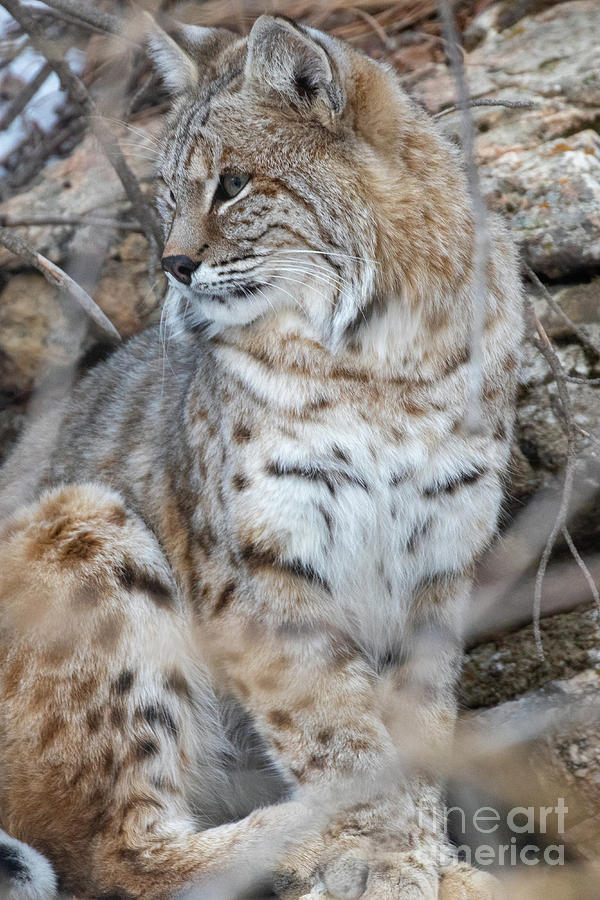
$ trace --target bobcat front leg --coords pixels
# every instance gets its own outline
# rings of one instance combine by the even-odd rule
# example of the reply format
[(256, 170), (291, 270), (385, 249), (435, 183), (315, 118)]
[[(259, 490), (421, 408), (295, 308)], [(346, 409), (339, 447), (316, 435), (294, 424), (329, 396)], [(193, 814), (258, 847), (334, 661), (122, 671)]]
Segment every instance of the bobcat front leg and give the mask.
[(322, 844), (315, 867), (287, 872), (290, 883), (286, 896), (354, 898), (437, 898), (440, 867), (446, 840), (437, 818), (438, 792), (427, 769), (451, 731), (454, 718), (453, 684), (460, 650), (455, 635), (448, 641), (449, 626), (441, 630), (446, 638), (430, 668), (420, 663), (420, 650), (426, 642), (423, 636), (416, 641), (411, 657), (384, 674), (347, 638), (326, 633), (326, 629), (292, 629), (260, 626), (234, 611), (222, 613), (207, 631), (220, 676), (243, 701), (285, 772), (296, 785), (296, 795), (320, 816)]

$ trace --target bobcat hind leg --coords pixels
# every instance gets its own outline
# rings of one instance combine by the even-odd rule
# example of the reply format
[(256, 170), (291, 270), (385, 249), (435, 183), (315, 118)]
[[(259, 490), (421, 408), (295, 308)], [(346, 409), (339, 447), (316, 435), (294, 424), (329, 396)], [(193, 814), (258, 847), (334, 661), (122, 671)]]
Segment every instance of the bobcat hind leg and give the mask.
[[(223, 897), (237, 895), (223, 884), (252, 884), (290, 831), (297, 815), (286, 803), (252, 813), (243, 820), (202, 831), (202, 799), (191, 785), (200, 781), (207, 793), (220, 791), (220, 758), (224, 740), (210, 683), (196, 660), (192, 622), (178, 595), (168, 565), (154, 537), (140, 520), (126, 509), (119, 495), (93, 484), (56, 488), (0, 526), (0, 712), (1, 824), (12, 837), (27, 843), (50, 860), (65, 888), (80, 898), (111, 895), (148, 900), (165, 900), (189, 885), (201, 896), (216, 897), (218, 883)], [(264, 836), (265, 857), (257, 853), (257, 839)], [(199, 817), (191, 797), (200, 802)]]

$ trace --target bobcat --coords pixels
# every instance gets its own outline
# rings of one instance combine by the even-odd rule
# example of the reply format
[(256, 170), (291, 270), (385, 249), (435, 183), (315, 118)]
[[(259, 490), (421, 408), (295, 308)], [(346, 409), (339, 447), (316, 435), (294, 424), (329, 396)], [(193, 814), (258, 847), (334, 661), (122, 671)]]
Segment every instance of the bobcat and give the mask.
[[(454, 693), (473, 562), (494, 535), (509, 449), (521, 333), (521, 297), (516, 254), (504, 227), (492, 214), (482, 355), (481, 429), (462, 427), (470, 392), (474, 225), (462, 164), (430, 118), (403, 93), (392, 70), (319, 31), (263, 15), (244, 39), (226, 30), (182, 27), (177, 41), (155, 27), (148, 42), (174, 100), (159, 154), (157, 200), (166, 239), (163, 262), (170, 286), (164, 312), (170, 337), (163, 345), (157, 328), (133, 339), (88, 374), (62, 408), (55, 437), (21, 504), (0, 525), (0, 825), (0, 868), (8, 897), (51, 897), (57, 885), (81, 898), (237, 897), (275, 892), (285, 898), (486, 898), (496, 891), (489, 876), (453, 861), (436, 811), (441, 799), (437, 772), (449, 747), (455, 713)], [(22, 484), (22, 456), (28, 444), (49, 442), (49, 425), (38, 421), (4, 469), (5, 499)]]

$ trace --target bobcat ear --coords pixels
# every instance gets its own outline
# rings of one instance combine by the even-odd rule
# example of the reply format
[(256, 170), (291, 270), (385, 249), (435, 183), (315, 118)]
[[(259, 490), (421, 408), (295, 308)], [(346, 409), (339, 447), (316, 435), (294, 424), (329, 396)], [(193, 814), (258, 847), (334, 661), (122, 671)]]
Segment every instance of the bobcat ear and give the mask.
[(249, 35), (245, 73), (245, 83), (254, 91), (274, 95), (299, 108), (314, 108), (325, 105), (330, 119), (342, 113), (345, 103), (345, 95), (335, 63), (317, 36), (326, 40), (325, 36), (296, 24), (286, 18), (263, 15), (255, 23)]
[(233, 33), (225, 29), (196, 26), (177, 23), (173, 25), (173, 36), (167, 33), (147, 11), (144, 15), (147, 25), (146, 38), (150, 57), (169, 92), (174, 95), (198, 88), (205, 76), (209, 77), (221, 50), (229, 43), (237, 39)]
[[(165, 32), (148, 12), (143, 12), (147, 27), (146, 38), (150, 58), (170, 93), (178, 94), (197, 86), (199, 79), (199, 73), (197, 65), (178, 43)], [(207, 32), (211, 29), (200, 29)]]

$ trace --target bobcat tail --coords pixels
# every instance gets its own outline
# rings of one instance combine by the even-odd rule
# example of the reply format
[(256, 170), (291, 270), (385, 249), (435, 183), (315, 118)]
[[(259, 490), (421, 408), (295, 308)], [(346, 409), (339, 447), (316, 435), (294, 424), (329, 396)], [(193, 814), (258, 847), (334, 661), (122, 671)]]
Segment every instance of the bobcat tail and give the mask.
[(39, 853), (31, 847), (9, 836), (4, 832), (0, 830), (0, 897), (4, 900), (54, 900), (57, 896), (57, 886), (56, 877), (49, 862)]

